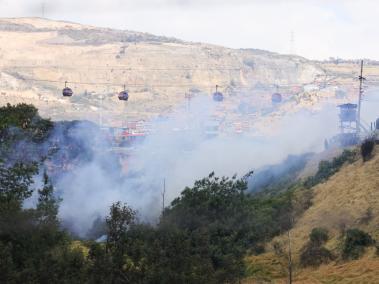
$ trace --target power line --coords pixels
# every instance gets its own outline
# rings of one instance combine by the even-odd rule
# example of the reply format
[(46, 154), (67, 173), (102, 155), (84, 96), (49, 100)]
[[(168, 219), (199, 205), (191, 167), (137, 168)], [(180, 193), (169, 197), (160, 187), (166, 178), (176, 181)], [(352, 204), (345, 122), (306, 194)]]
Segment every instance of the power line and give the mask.
[[(19, 78), (23, 81), (42, 82), (60, 84), (65, 84), (65, 83), (73, 85), (82, 85), (105, 86), (122, 86), (126, 85), (128, 87), (139, 87), (164, 88), (189, 87), (187, 88), (194, 87), (203, 87), (205, 88), (210, 87), (214, 88), (216, 84), (198, 84), (194, 83), (182, 84), (156, 84), (138, 83), (140, 84), (134, 83), (123, 83), (101, 82), (86, 82), (80, 81), (58, 80), (38, 79), (30, 78)], [(227, 83), (225, 84), (217, 84), (220, 88), (243, 89), (251, 89), (253, 86), (245, 86), (241, 85), (233, 86)], [(300, 87), (307, 84), (282, 84), (277, 86), (282, 88), (289, 87)]]
[(44, 69), (42, 68), (50, 69), (64, 69), (87, 70), (110, 70), (135, 71), (198, 71), (196, 70), (205, 71), (234, 71), (232, 70), (238, 71), (244, 68), (242, 67), (233, 67), (223, 66), (211, 68), (207, 67), (191, 67), (185, 68), (187, 67), (173, 68), (132, 68), (132, 67), (116, 65), (112, 66), (78, 66), (72, 65), (68, 66), (48, 65), (31, 65), (27, 66), (15, 65), (2, 65), (0, 68), (4, 69), (8, 68), (13, 69)]
[(211, 86), (213, 87), (216, 85), (192, 84), (158, 84), (152, 85), (144, 83), (138, 84), (134, 83), (128, 84), (124, 83), (120, 83), (98, 82), (84, 82), (72, 81), (64, 80), (66, 81), (56, 80), (32, 79), (26, 79), (24, 78), (20, 80), (27, 81), (42, 82), (63, 84), (63, 83), (67, 82), (67, 84), (76, 85), (87, 85), (102, 86), (100, 85), (107, 86), (122, 86), (126, 85), (128, 87), (162, 87), (166, 88), (171, 87), (175, 88), (176, 87), (195, 87), (200, 86), (207, 87)]
[[(165, 88), (188, 87), (186, 88), (196, 87), (213, 88), (216, 84), (198, 84), (194, 83), (178, 84), (162, 84), (132, 83), (128, 84), (124, 83), (104, 82), (87, 82), (79, 81), (57, 80), (39, 79), (22, 77), (19, 79), (25, 81), (42, 82), (60, 84), (62, 84), (66, 82), (72, 85), (83, 85), (106, 86), (122, 86), (125, 84), (129, 87), (140, 87), (161, 88)], [(135, 68), (125, 67), (124, 70), (137, 71), (146, 71), (150, 70), (155, 71), (171, 70), (175, 71), (180, 70), (238, 70), (242, 68), (225, 68), (221, 69), (201, 68), (194, 69), (188, 68)], [(323, 83), (330, 85), (349, 86), (353, 84), (352, 82), (336, 82), (338, 77), (353, 78), (352, 75), (344, 74), (344, 76), (335, 75)], [(9, 68), (30, 68), (34, 69), (43, 68), (66, 68), (79, 69), (78, 66), (57, 66), (49, 65), (43, 66), (6, 66)], [(308, 84), (314, 84), (318, 85), (322, 83), (319, 82), (307, 82), (309, 83), (297, 84), (281, 84), (278, 86), (282, 88), (291, 87), (301, 87)], [(81, 67), (79, 68), (87, 69), (101, 68), (105, 70), (118, 68), (123, 71), (122, 66), (89, 66), (87, 67)], [(220, 86), (224, 88), (228, 87), (234, 89), (252, 89), (252, 86), (236, 86), (232, 87), (228, 82), (223, 86), (221, 83)], [(375, 86), (379, 84), (379, 80), (369, 80), (366, 85)], [(375, 77), (379, 77), (374, 75), (370, 75), (370, 78)], [(360, 85), (361, 91), (363, 94), (363, 87)]]
[[(41, 82), (59, 84), (64, 85), (66, 81), (68, 85), (74, 85), (100, 86), (115, 87), (123, 87), (124, 85), (129, 88), (152, 88), (150, 89), (159, 88), (195, 88), (199, 87), (204, 88), (214, 88), (216, 84), (200, 84), (193, 83), (189, 84), (152, 84), (142, 83), (138, 84), (134, 83), (121, 83), (99, 82), (85, 82), (62, 80), (54, 80), (36, 79), (32, 79), (22, 78), (21, 81)], [(230, 84), (226, 83), (227, 84), (217, 84), (219, 88), (220, 87), (224, 89), (239, 90), (243, 89), (250, 90), (254, 88), (253, 86), (237, 85), (232, 87)], [(280, 88), (291, 88), (302, 87), (307, 84), (283, 84), (279, 85), (276, 85)], [(340, 83), (335, 83), (334, 86), (348, 86), (353, 87), (356, 86), (352, 83), (348, 84)], [(371, 87), (375, 86), (379, 86), (379, 82), (378, 85), (370, 85)], [(270, 87), (274, 88), (274, 84)]]

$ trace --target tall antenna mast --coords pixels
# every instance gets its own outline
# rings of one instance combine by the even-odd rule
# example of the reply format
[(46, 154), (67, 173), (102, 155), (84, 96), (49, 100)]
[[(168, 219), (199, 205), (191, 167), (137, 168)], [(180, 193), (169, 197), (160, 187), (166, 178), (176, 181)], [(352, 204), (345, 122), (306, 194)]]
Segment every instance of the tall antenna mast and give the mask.
[(363, 76), (363, 60), (361, 60), (361, 66), (359, 80), (360, 81), (359, 88), (359, 93), (358, 106), (357, 123), (357, 134), (361, 133), (360, 132), (361, 124), (361, 104), (363, 92), (363, 81), (367, 79), (364, 77)]
[(42, 18), (45, 18), (45, 2), (42, 2), (41, 6)]
[(293, 29), (290, 34), (290, 55), (294, 55), (295, 53), (295, 35)]

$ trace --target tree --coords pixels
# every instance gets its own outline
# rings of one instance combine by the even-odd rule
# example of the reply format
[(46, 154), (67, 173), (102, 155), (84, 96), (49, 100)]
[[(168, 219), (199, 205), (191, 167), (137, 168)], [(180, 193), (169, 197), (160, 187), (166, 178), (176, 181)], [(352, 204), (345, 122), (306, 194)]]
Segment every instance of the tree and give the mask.
[(110, 248), (117, 247), (123, 240), (129, 227), (133, 224), (135, 220), (136, 212), (129, 207), (125, 204), (121, 206), (121, 202), (117, 202), (110, 207), (110, 215), (106, 218), (107, 232), (107, 247)]
[(6, 159), (8, 164), (20, 162), (29, 162), (38, 160), (35, 155), (37, 151), (41, 153), (47, 149), (41, 146), (43, 142), (45, 142), (51, 133), (54, 125), (49, 119), (44, 119), (39, 116), (38, 111), (33, 105), (21, 104), (14, 106), (7, 104), (6, 106), (0, 107), (0, 158)]
[[(182, 241), (183, 246), (188, 242), (189, 248), (181, 250), (199, 260), (203, 267), (207, 267), (208, 281), (219, 283), (228, 282), (233, 282), (244, 274), (243, 255), (255, 236), (251, 235), (252, 224), (250, 223), (251, 209), (249, 204), (250, 199), (245, 193), (247, 187), (246, 182), (235, 178), (230, 179), (225, 177), (217, 178), (212, 172), (208, 177), (195, 182), (193, 188), (186, 188), (179, 197), (172, 202), (171, 207), (166, 209), (162, 217), (160, 225), (160, 229), (176, 228), (187, 235), (187, 241)], [(187, 264), (182, 266), (184, 275), (195, 267), (191, 257), (185, 258), (178, 256)], [(175, 267), (171, 267), (171, 271), (175, 271)]]
[(17, 163), (12, 167), (8, 167), (0, 161), (0, 213), (4, 214), (12, 209), (17, 211), (21, 210), (22, 204), (25, 199), (31, 196), (33, 190), (29, 187), (33, 182), (33, 176), (38, 172), (38, 168), (36, 163), (28, 165), (21, 163)]
[(22, 133), (27, 135), (36, 141), (40, 141), (44, 139), (51, 129), (53, 124), (50, 120), (41, 118), (38, 113), (38, 110), (32, 105), (22, 103), (14, 106), (7, 104), (6, 106), (0, 107), (0, 137), (3, 138), (8, 134), (12, 134), (8, 130), (12, 127), (14, 127), (25, 130), (27, 131)]
[(44, 186), (39, 192), (37, 208), (24, 209), (22, 205), (25, 199), (31, 196), (33, 190), (31, 186), (33, 182), (33, 177), (38, 171), (36, 164), (29, 165), (19, 164), (9, 168), (0, 163), (0, 276), (1, 283), (55, 283), (59, 282), (74, 283), (82, 282), (74, 279), (81, 279), (85, 264), (83, 256), (78, 251), (72, 250), (69, 246), (69, 239), (66, 233), (61, 230), (57, 217), (58, 207), (58, 200), (54, 198), (54, 191), (46, 174), (44, 174)]
[(42, 189), (38, 190), (39, 195), (38, 200), (37, 208), (36, 209), (38, 217), (40, 224), (49, 225), (59, 227), (59, 222), (57, 217), (58, 213), (59, 203), (61, 200), (56, 198), (54, 195), (54, 189), (45, 171), (44, 173), (43, 178), (44, 185)]
[(106, 218), (107, 232), (107, 239), (105, 251), (105, 257), (110, 257), (111, 271), (111, 278), (112, 283), (131, 283), (125, 264), (125, 258), (127, 251), (127, 232), (130, 227), (135, 221), (136, 212), (129, 207), (125, 204), (121, 206), (121, 202), (117, 202), (110, 207), (110, 215)]

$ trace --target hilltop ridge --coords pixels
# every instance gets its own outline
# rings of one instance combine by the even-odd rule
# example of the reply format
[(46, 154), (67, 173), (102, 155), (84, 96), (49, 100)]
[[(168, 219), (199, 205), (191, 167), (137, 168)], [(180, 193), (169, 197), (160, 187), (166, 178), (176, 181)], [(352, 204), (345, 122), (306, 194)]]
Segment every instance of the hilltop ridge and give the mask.
[[(218, 84), (226, 96), (225, 103), (219, 107), (219, 113), (225, 116), (226, 121), (232, 122), (247, 120), (250, 128), (256, 127), (262, 115), (259, 109), (271, 107), (271, 93), (281, 92), (288, 103), (274, 111), (266, 123), (285, 112), (295, 109), (308, 108), (312, 110), (318, 103), (327, 99), (336, 100), (336, 87), (329, 86), (325, 66), (298, 56), (285, 55), (253, 49), (234, 49), (202, 43), (185, 42), (177, 39), (130, 31), (124, 31), (37, 18), (14, 18), (12, 19), (0, 19), (0, 56), (1, 60), (0, 73), (0, 104), (25, 102), (35, 104), (43, 115), (48, 115), (55, 120), (66, 119), (88, 119), (98, 122), (100, 108), (104, 114), (104, 124), (121, 126), (123, 120), (146, 119), (167, 113), (185, 101), (185, 93), (190, 93), (194, 96), (209, 96)], [(116, 95), (125, 84), (131, 95), (127, 107), (119, 102)], [(61, 91), (66, 80), (76, 95), (69, 100), (61, 98)], [(238, 107), (242, 104), (249, 106), (251, 117), (241, 118)], [(353, 90), (345, 89), (346, 98), (353, 94)], [(319, 89), (322, 81), (326, 84), (323, 89)], [(307, 84), (312, 87), (304, 88)]]
[[(0, 105), (23, 103), (31, 103), (39, 109), (42, 115), (57, 120), (90, 120), (103, 125), (117, 127), (125, 126), (128, 121), (147, 120), (184, 110), (192, 98), (208, 98), (208, 104), (217, 84), (225, 99), (222, 104), (218, 103), (210, 117), (224, 123), (220, 128), (230, 133), (254, 133), (258, 135), (267, 135), (277, 127), (284, 116), (304, 110), (313, 113), (320, 111), (325, 104), (335, 105), (356, 100), (358, 71), (359, 67), (356, 62), (318, 62), (294, 55), (286, 55), (255, 49), (234, 49), (203, 43), (196, 43), (138, 32), (102, 28), (74, 23), (36, 18), (2, 18), (0, 22)], [(116, 96), (125, 87), (130, 92), (128, 103), (121, 103)], [(370, 65), (365, 70), (366, 76), (379, 76), (379, 65)], [(63, 98), (61, 93), (66, 81), (75, 94), (72, 98)], [(278, 92), (284, 97), (281, 104), (272, 105), (271, 95)]]

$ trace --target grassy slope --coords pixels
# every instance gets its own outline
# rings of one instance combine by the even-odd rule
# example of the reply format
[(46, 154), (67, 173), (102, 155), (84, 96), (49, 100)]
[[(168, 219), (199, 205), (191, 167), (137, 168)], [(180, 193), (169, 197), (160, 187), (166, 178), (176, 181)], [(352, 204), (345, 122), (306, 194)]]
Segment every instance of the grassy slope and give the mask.
[[(375, 238), (379, 237), (379, 206), (379, 153), (373, 159), (365, 163), (360, 160), (350, 165), (346, 165), (326, 182), (315, 187), (314, 192), (313, 204), (296, 223), (295, 227), (292, 231), (292, 236), (294, 240), (295, 250), (300, 249), (307, 240), (309, 232), (316, 227), (325, 227), (331, 232), (332, 236), (336, 237), (342, 228), (357, 227), (370, 233)], [(366, 225), (362, 220), (370, 207), (371, 208), (373, 217)], [(377, 147), (375, 152), (379, 152), (379, 147)]]
[[(378, 283), (379, 275), (379, 259), (369, 255), (361, 259), (344, 263), (334, 263), (322, 266), (317, 269), (311, 269), (295, 270), (294, 283), (314, 284), (325, 283), (331, 284), (342, 283)], [(277, 264), (269, 263), (266, 257), (263, 261), (261, 257), (254, 260), (261, 264), (263, 263), (267, 265), (264, 269), (260, 267), (261, 274), (258, 274), (260, 279), (247, 279), (242, 283), (247, 284), (270, 283), (282, 284), (287, 283), (284, 275), (283, 268), (278, 266)], [(262, 276), (264, 271), (269, 272), (272, 280), (271, 280), (266, 276)]]
[[(296, 223), (291, 233), (292, 237), (292, 242), (296, 263), (301, 248), (306, 242), (313, 227), (326, 227), (330, 232), (331, 238), (326, 247), (336, 252), (338, 251), (338, 238), (342, 228), (359, 228), (370, 233), (375, 239), (379, 239), (379, 145), (375, 150), (377, 154), (369, 161), (365, 163), (360, 160), (350, 165), (346, 165), (326, 182), (318, 185), (314, 189), (313, 204)], [(295, 283), (378, 283), (379, 275), (379, 258), (374, 256), (374, 253), (369, 251), (363, 259), (344, 263), (337, 262), (322, 266), (317, 269), (303, 269), (295, 268)], [(275, 280), (271, 283), (285, 283), (282, 278), (285, 273), (285, 263), (281, 263), (271, 251), (263, 255), (250, 257), (246, 260), (251, 268), (258, 267), (258, 272), (254, 271), (257, 278), (265, 279), (270, 278)], [(368, 208), (372, 209), (372, 218), (364, 223)], [(286, 245), (285, 236), (276, 239)], [(246, 283), (263, 283), (253, 280), (247, 280)], [(269, 272), (269, 277), (265, 277), (265, 271)]]

